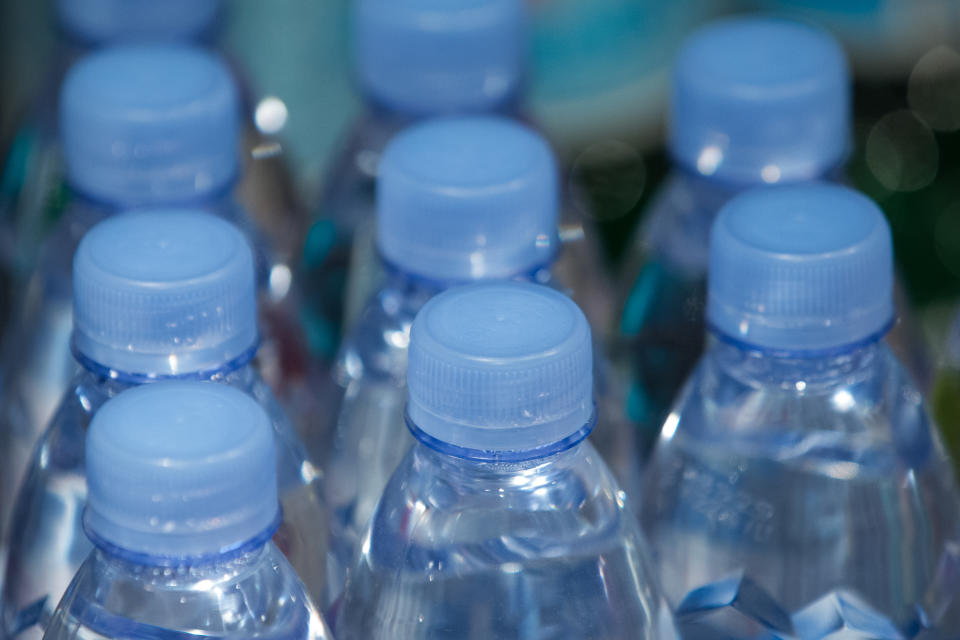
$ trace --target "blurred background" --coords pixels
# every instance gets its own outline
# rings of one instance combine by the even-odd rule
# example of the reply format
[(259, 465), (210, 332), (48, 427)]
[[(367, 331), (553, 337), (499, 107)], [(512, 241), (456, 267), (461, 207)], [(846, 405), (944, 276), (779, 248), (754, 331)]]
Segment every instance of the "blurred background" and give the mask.
[[(628, 238), (667, 167), (662, 134), (669, 64), (682, 38), (697, 25), (719, 15), (748, 11), (775, 12), (818, 24), (833, 31), (846, 46), (855, 70), (855, 145), (848, 169), (849, 180), (877, 200), (890, 218), (905, 287), (932, 344), (943, 345), (949, 319), (960, 295), (960, 0), (531, 0), (533, 17), (526, 109), (545, 131), (563, 160), (569, 193), (578, 207), (597, 222), (611, 267), (622, 261)], [(215, 42), (241, 71), (254, 124), (289, 170), (295, 197), (302, 202), (315, 202), (325, 172), (362, 104), (351, 82), (347, 20), (348, 0), (229, 0)], [(0, 188), (6, 192), (17, 188), (19, 124), (36, 99), (57, 60), (58, 33), (48, 0), (0, 2), (0, 147), (5, 158)]]

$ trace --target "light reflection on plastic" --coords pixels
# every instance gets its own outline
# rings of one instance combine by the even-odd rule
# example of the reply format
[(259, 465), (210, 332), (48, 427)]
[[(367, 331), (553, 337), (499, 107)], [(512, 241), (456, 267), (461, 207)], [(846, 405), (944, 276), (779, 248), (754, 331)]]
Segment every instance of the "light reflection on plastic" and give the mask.
[(254, 118), (257, 129), (264, 134), (275, 134), (281, 131), (284, 127), (288, 118), (288, 111), (284, 102), (280, 99), (274, 96), (267, 96), (256, 105)]
[(270, 296), (272, 300), (277, 301), (284, 299), (289, 292), (292, 281), (292, 274), (291, 269), (286, 265), (282, 264), (278, 264), (272, 267), (269, 277), (269, 286)]
[(831, 401), (835, 408), (840, 411), (847, 411), (854, 407), (855, 402), (853, 397), (848, 390), (840, 390), (832, 396)]
[(697, 160), (697, 168), (700, 173), (707, 176), (713, 175), (716, 171), (723, 159), (723, 152), (718, 146), (708, 146), (702, 150)]
[(761, 171), (761, 176), (764, 182), (768, 184), (773, 184), (779, 182), (781, 175), (781, 170), (775, 165), (765, 165)]
[(662, 428), (661, 437), (666, 440), (669, 440), (673, 438), (677, 429), (679, 421), (679, 415), (675, 413), (670, 413), (666, 419)]

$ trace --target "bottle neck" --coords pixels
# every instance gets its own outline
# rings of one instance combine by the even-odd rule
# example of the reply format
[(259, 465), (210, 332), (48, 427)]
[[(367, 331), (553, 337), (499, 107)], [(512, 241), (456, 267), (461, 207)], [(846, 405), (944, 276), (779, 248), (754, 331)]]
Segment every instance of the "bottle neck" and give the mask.
[[(696, 204), (695, 209), (713, 217), (725, 203), (735, 196), (743, 192), (754, 188), (779, 184), (789, 184), (800, 182), (800, 180), (782, 180), (775, 183), (760, 180), (749, 182), (737, 182), (724, 179), (720, 177), (704, 175), (687, 167), (680, 163), (674, 162), (675, 179), (683, 183), (689, 193), (694, 199)], [(823, 166), (816, 172), (801, 181), (826, 181), (840, 183), (844, 182), (845, 176), (844, 166)]]
[(139, 559), (135, 559), (122, 552), (111, 551), (96, 546), (89, 560), (99, 567), (92, 573), (109, 576), (114, 585), (119, 582), (134, 584), (141, 588), (183, 591), (191, 591), (196, 589), (198, 583), (206, 583), (212, 580), (222, 580), (225, 575), (233, 577), (257, 570), (267, 552), (266, 542), (250, 548), (239, 553), (222, 558), (212, 557), (202, 562), (187, 561), (182, 564), (171, 563), (159, 564), (146, 563)]
[[(468, 282), (434, 280), (407, 272), (381, 260), (385, 276), (375, 293), (367, 302), (362, 313), (341, 346), (333, 376), (339, 385), (345, 387), (361, 377), (391, 379), (397, 382), (405, 380), (410, 330), (415, 316), (430, 299), (445, 290)], [(513, 279), (552, 285), (549, 266), (544, 266), (529, 273), (519, 274)]]
[(757, 187), (815, 181), (843, 182), (845, 178), (845, 168), (842, 162), (838, 164), (828, 164), (811, 169), (809, 175), (790, 175), (775, 180), (767, 181), (758, 176), (754, 180), (738, 181), (715, 175), (707, 175), (689, 167), (690, 166), (672, 156), (672, 162), (675, 172), (700, 192), (717, 196), (731, 197), (736, 194)]
[[(450, 288), (467, 284), (479, 283), (483, 280), (450, 280), (436, 279), (412, 273), (386, 261), (381, 257), (381, 263), (386, 274), (386, 278), (380, 292), (390, 291), (402, 296), (413, 303), (417, 310), (432, 297)], [(549, 286), (553, 284), (551, 269), (552, 263), (534, 267), (525, 271), (521, 271), (506, 279), (510, 280), (535, 283)]]
[(233, 220), (235, 205), (232, 196), (238, 180), (236, 177), (208, 191), (183, 193), (179, 195), (171, 194), (161, 199), (147, 197), (135, 199), (124, 197), (105, 197), (92, 194), (73, 184), (68, 182), (70, 197), (75, 203), (84, 208), (99, 210), (106, 213), (112, 213), (157, 208), (197, 208)]
[(413, 454), (419, 463), (431, 469), (436, 476), (446, 478), (459, 484), (470, 484), (481, 490), (485, 487), (496, 487), (499, 493), (514, 490), (521, 492), (527, 491), (533, 482), (541, 482), (544, 475), (565, 474), (582, 463), (585, 455), (585, 444), (582, 437), (576, 444), (551, 455), (518, 461), (497, 461), (463, 458), (446, 453), (420, 442), (415, 446)]
[(118, 392), (124, 389), (152, 382), (165, 381), (185, 381), (236, 382), (242, 386), (252, 381), (257, 376), (252, 364), (258, 345), (254, 346), (236, 358), (217, 367), (203, 371), (187, 372), (177, 375), (124, 372), (115, 370), (91, 360), (74, 348), (74, 357), (88, 374), (94, 376), (100, 386), (106, 385), (114, 388)]
[[(88, 503), (83, 512), (83, 530), (96, 549), (96, 555), (116, 563), (130, 571), (140, 572), (154, 568), (189, 569), (191, 575), (222, 575), (225, 570), (233, 570), (254, 564), (262, 557), (269, 542), (278, 529), (283, 517), (278, 504), (276, 515), (267, 526), (247, 539), (225, 543), (219, 530), (199, 529), (188, 535), (190, 543), (204, 542), (208, 547), (197, 553), (188, 555), (183, 552), (184, 532), (172, 537), (157, 533), (144, 534), (143, 530), (118, 528), (115, 523), (103, 518), (88, 495)], [(131, 539), (151, 550), (137, 550), (129, 548)], [(127, 541), (118, 543), (116, 535), (124, 537)], [(105, 526), (107, 533), (101, 536)]]
[(867, 377), (878, 367), (885, 367), (890, 356), (889, 349), (883, 341), (878, 339), (852, 345), (824, 354), (786, 354), (767, 351), (738, 344), (716, 337), (710, 337), (711, 345), (707, 356), (721, 371), (743, 383), (752, 386), (773, 386), (802, 393), (815, 393), (820, 390), (828, 390)]
[(515, 90), (503, 96), (501, 100), (491, 104), (485, 102), (474, 106), (466, 105), (454, 112), (446, 111), (433, 112), (424, 110), (418, 111), (406, 110), (379, 99), (374, 93), (361, 88), (367, 112), (371, 118), (384, 123), (392, 123), (396, 125), (408, 124), (420, 120), (448, 115), (469, 114), (483, 114), (522, 119), (523, 92)]

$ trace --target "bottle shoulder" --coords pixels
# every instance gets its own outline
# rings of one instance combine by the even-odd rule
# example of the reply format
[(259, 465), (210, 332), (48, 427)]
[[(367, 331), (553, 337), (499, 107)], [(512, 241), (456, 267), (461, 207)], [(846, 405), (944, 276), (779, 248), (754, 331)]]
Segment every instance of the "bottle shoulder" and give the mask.
[(739, 191), (731, 186), (719, 184), (674, 168), (652, 200), (639, 235), (640, 248), (651, 257), (667, 263), (675, 270), (692, 275), (705, 275), (708, 263), (710, 230), (717, 213)]
[(668, 416), (660, 446), (669, 450), (675, 441), (696, 447), (715, 447), (761, 457), (774, 457), (780, 460), (850, 462), (878, 472), (897, 466), (915, 467), (944, 456), (923, 398), (905, 369), (883, 342), (854, 354), (818, 361), (783, 361), (772, 364), (715, 341), (702, 358)]
[(398, 282), (387, 282), (367, 302), (342, 346), (338, 358), (335, 375), (342, 386), (346, 387), (348, 383), (366, 376), (375, 379), (401, 381), (405, 378), (410, 332), (416, 314), (435, 292), (404, 285)]
[(330, 633), (286, 559), (271, 542), (262, 548), (228, 562), (192, 567), (150, 567), (132, 564), (97, 550), (93, 551), (81, 567), (60, 603), (45, 636), (49, 640), (90, 636), (223, 638), (251, 637), (290, 640), (331, 638)]
[(350, 126), (346, 134), (338, 144), (327, 175), (322, 187), (318, 204), (320, 216), (332, 220), (344, 228), (353, 229), (354, 225), (350, 215), (364, 208), (370, 208), (368, 213), (372, 214), (372, 205), (377, 167), (380, 157), (391, 138), (409, 123), (409, 119), (386, 117), (377, 111), (367, 109)]
[(338, 637), (344, 640), (378, 638), (554, 637), (651, 638), (660, 603), (652, 566), (635, 519), (602, 460), (589, 443), (585, 443), (545, 459), (523, 463), (480, 463), (446, 456), (417, 443), (394, 472), (371, 521), (350, 574), (336, 624)]
[(541, 462), (517, 464), (476, 463), (447, 456), (418, 443), (410, 450), (391, 478), (371, 523), (371, 555), (377, 564), (401, 564), (412, 571), (440, 558), (452, 572), (458, 563), (534, 563), (569, 552), (586, 553), (615, 545), (639, 545), (639, 535), (632, 515), (617, 484), (596, 450), (587, 442)]
[[(102, 378), (87, 370), (80, 368), (71, 380), (40, 440), (38, 449), (35, 455), (34, 465), (51, 470), (60, 467), (71, 470), (75, 467), (82, 468), (84, 445), (87, 430), (94, 415), (108, 400), (131, 386), (117, 381)], [(70, 464), (65, 464), (67, 460), (74, 461)]]

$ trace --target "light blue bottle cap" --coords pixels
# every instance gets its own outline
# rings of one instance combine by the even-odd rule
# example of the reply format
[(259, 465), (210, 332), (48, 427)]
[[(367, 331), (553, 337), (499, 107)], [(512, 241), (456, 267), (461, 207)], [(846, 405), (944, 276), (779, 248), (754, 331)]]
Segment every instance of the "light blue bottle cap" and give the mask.
[(178, 45), (120, 46), (87, 56), (70, 69), (61, 92), (60, 123), (67, 177), (72, 187), (89, 196), (119, 206), (179, 203), (195, 201), (225, 189), (234, 179), (238, 170), (238, 95), (228, 70), (219, 58), (201, 50)]
[(353, 12), (353, 52), (355, 72), (362, 89), (374, 100), (392, 109), (415, 115), (491, 110), (510, 100), (516, 93), (522, 74), (525, 49), (525, 0), (356, 0)]
[(107, 402), (94, 416), (86, 440), (87, 505), (84, 516), (85, 529), (97, 545), (156, 558), (202, 557), (229, 552), (258, 540), (265, 542), (277, 522), (279, 514), (273, 432), (266, 414), (253, 398), (224, 384), (180, 381), (144, 385), (132, 388)]
[(253, 255), (244, 235), (230, 223), (209, 214), (192, 210), (157, 210), (115, 215), (95, 226), (82, 240), (74, 257), (74, 349), (80, 356), (106, 369), (148, 378), (210, 372), (252, 357), (258, 343)]
[(218, 18), (222, 4), (220, 0), (57, 0), (56, 7), (61, 26), (70, 36), (79, 41), (97, 44), (125, 42), (167, 41), (197, 39), (211, 30)]
[(377, 183), (377, 240), (382, 257), (397, 269), (426, 278), (447, 282), (510, 277), (548, 264), (557, 250), (558, 182), (555, 160), (547, 143), (532, 130), (508, 120), (490, 117), (442, 118), (411, 127), (397, 136), (387, 147), (379, 163)]
[(753, 189), (733, 199), (720, 211), (711, 232), (708, 306), (708, 321), (719, 334), (756, 347), (793, 352), (827, 350), (882, 337), (894, 318), (892, 248), (889, 226), (877, 206), (865, 196), (848, 188), (818, 183)]
[(801, 24), (772, 18), (753, 17), (721, 20), (694, 33), (685, 43), (674, 66), (668, 146), (676, 162), (697, 173), (737, 184), (789, 182), (816, 178), (840, 165), (848, 151), (851, 121), (849, 66), (840, 45), (826, 33)]
[(521, 459), (545, 455), (573, 445), (588, 434), (593, 422), (591, 331), (582, 312), (570, 298), (548, 287), (520, 282), (500, 282), (452, 288), (430, 300), (417, 315), (412, 326), (407, 380), (409, 389), (408, 418), (414, 433), (461, 457), (510, 457)]

